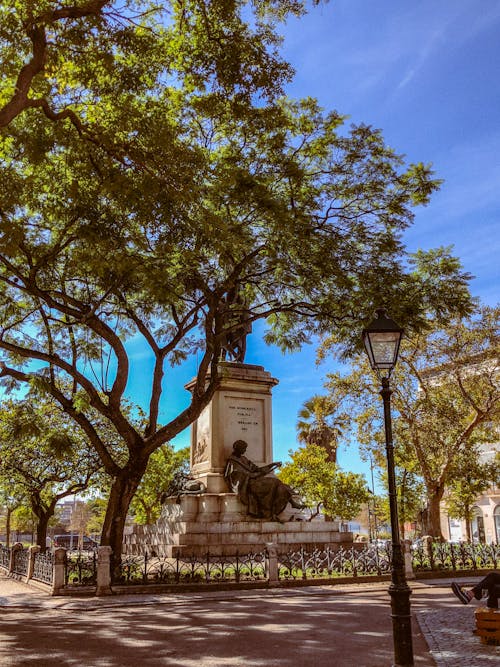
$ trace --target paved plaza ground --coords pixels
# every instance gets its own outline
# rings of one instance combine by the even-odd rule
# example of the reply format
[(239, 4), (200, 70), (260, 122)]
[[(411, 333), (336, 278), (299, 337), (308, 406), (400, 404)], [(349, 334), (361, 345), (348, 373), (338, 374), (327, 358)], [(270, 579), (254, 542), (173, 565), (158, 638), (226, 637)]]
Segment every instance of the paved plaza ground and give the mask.
[[(393, 653), (389, 598), (386, 583), (308, 587), (304, 588), (155, 595), (133, 595), (102, 598), (52, 598), (37, 590), (0, 575), (0, 666), (9, 666), (152, 667), (386, 667), (392, 664)], [(473, 634), (474, 606), (462, 607), (451, 594), (448, 580), (411, 582), (415, 667), (493, 667), (500, 664), (500, 648), (482, 645)]]

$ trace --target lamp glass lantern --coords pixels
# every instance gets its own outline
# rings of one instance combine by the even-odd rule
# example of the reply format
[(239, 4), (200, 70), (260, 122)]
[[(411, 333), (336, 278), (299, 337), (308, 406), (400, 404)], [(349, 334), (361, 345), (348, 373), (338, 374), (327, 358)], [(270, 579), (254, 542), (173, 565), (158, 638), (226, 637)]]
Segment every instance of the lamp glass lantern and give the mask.
[(387, 316), (385, 309), (377, 309), (375, 318), (362, 333), (363, 341), (372, 369), (390, 374), (396, 363), (398, 356), (400, 344), (403, 334), (403, 329)]

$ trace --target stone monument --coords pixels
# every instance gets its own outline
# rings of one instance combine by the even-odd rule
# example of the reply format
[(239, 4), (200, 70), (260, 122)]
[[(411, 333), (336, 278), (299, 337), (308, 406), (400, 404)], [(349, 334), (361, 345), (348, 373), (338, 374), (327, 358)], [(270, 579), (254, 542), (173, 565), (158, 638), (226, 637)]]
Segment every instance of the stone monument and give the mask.
[[(243, 441), (248, 445), (246, 455), (257, 466), (269, 466), (272, 462), (272, 427), (271, 390), (279, 383), (263, 367), (230, 361), (220, 361), (218, 367), (220, 382), (211, 402), (202, 412), (191, 428), (190, 466), (192, 479), (199, 481), (201, 493), (181, 493), (166, 500), (156, 525), (134, 526), (133, 532), (125, 536), (124, 553), (151, 553), (168, 556), (184, 555), (205, 556), (208, 550), (213, 556), (242, 554), (262, 550), (271, 543), (281, 551), (337, 545), (352, 541), (352, 533), (340, 532), (338, 522), (306, 520), (304, 513), (289, 505), (273, 520), (262, 519), (249, 515), (248, 508), (229, 487), (224, 475), (226, 464), (233, 451), (235, 441)], [(190, 391), (194, 385), (193, 380), (185, 386)]]

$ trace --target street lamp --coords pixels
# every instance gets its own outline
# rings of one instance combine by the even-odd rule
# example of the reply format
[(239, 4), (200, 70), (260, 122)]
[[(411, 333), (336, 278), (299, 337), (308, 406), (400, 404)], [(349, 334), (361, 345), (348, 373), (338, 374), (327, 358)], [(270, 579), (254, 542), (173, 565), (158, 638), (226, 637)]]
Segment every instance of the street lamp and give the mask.
[(410, 589), (407, 583), (399, 530), (392, 431), (390, 399), (392, 393), (389, 381), (390, 375), (397, 361), (403, 331), (393, 320), (388, 317), (384, 309), (377, 309), (375, 318), (363, 332), (363, 341), (372, 369), (376, 371), (382, 385), (381, 394), (383, 401), (390, 513), (392, 544), (391, 583), (389, 590), (392, 612), (395, 667), (409, 667), (414, 666), (412, 640), (410, 604)]

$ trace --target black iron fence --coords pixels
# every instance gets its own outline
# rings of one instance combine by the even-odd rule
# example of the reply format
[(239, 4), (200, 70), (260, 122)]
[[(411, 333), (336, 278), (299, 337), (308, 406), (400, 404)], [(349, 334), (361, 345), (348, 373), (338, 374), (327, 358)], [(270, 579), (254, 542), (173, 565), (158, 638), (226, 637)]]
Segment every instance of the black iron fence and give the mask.
[(428, 549), (423, 546), (419, 547), (412, 552), (412, 564), (415, 572), (434, 571), (447, 571), (497, 569), (500, 565), (500, 544), (481, 544), (434, 542)]
[(97, 555), (96, 551), (84, 552), (67, 551), (65, 559), (65, 584), (72, 586), (92, 586), (96, 584), (97, 578)]
[(10, 562), (10, 549), (2, 545), (0, 545), (0, 566), (2, 566), (7, 569), (9, 568)]
[(391, 557), (390, 548), (384, 548), (373, 545), (368, 545), (360, 549), (355, 547), (332, 549), (328, 547), (323, 549), (315, 549), (309, 552), (302, 548), (296, 551), (291, 551), (278, 555), (278, 579), (283, 580), (316, 579), (381, 575), (388, 574), (390, 570)]
[(43, 583), (52, 584), (54, 571), (54, 558), (53, 554), (49, 549), (44, 552), (35, 552), (34, 557), (32, 579), (43, 582)]
[[(331, 580), (345, 578), (366, 578), (390, 574), (391, 564), (391, 548), (389, 543), (386, 547), (375, 545), (353, 545), (349, 547), (307, 549), (301, 548), (280, 553), (265, 550), (252, 553), (226, 556), (215, 556), (209, 553), (204, 556), (187, 556), (172, 558), (146, 555), (140, 556), (124, 556), (112, 575), (110, 584), (126, 586), (162, 584), (166, 585), (262, 582), (293, 581)], [(109, 561), (104, 557), (100, 565), (96, 552), (68, 552), (56, 564), (53, 552), (16, 548), (8, 549), (0, 544), (0, 566), (26, 577), (30, 571), (33, 579), (54, 586), (54, 589), (86, 587), (96, 588), (98, 569), (102, 568), (101, 581), (109, 576)], [(416, 574), (482, 570), (500, 569), (500, 544), (453, 544), (436, 542), (412, 550), (407, 567), (411, 564)]]
[(208, 553), (203, 557), (191, 556), (170, 558), (144, 555), (140, 556), (123, 556), (120, 564), (114, 572), (113, 583), (125, 585), (144, 584), (176, 584), (230, 582), (236, 583), (262, 581), (267, 580), (266, 552), (262, 551), (245, 555), (223, 556), (213, 556)]
[(14, 549), (13, 566), (13, 570), (17, 575), (27, 576), (28, 572), (29, 560), (29, 553), (28, 549)]
[[(203, 557), (188, 557), (166, 558), (145, 556), (124, 556), (113, 577), (114, 584), (195, 583), (261, 581), (269, 579), (269, 560), (266, 551), (243, 555), (218, 557), (207, 554)], [(389, 542), (386, 546), (372, 545), (332, 548), (328, 547), (309, 550), (302, 548), (277, 554), (277, 576), (279, 581), (289, 581), (381, 576), (391, 574), (391, 546)], [(469, 571), (500, 568), (500, 545), (470, 544), (454, 544), (435, 542), (427, 551), (423, 546), (411, 551), (411, 563), (415, 573), (424, 572)]]

